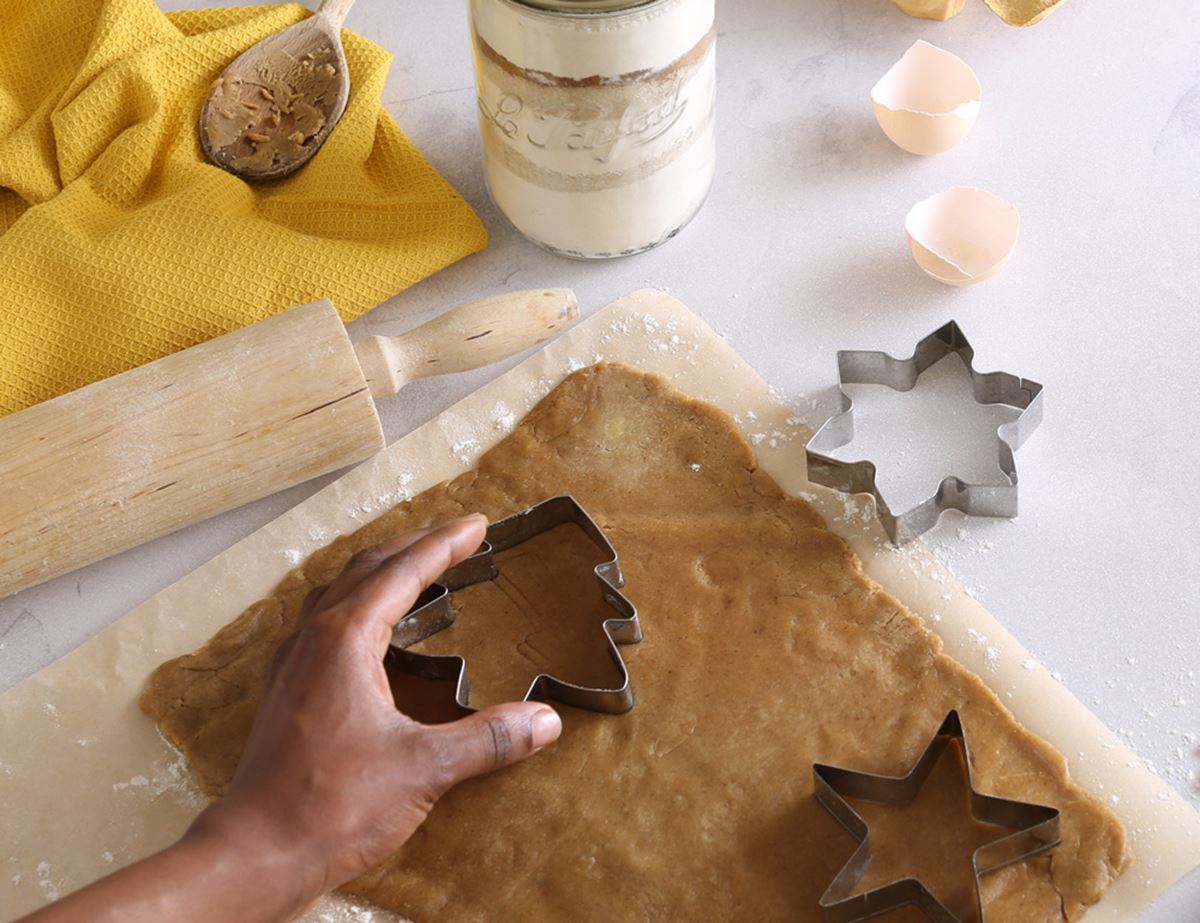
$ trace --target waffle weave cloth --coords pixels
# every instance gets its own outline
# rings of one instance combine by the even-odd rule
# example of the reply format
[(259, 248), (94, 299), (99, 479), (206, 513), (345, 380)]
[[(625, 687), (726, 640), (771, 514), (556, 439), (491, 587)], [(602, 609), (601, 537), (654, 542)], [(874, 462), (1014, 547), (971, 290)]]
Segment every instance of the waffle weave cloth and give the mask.
[(422, 278), (487, 245), (485, 231), (470, 207), (422, 156), (381, 105), (390, 53), (349, 31), (344, 36), (352, 88), (345, 116), (317, 156), (294, 176), (272, 183), (249, 185), (205, 161), (196, 124), (206, 91), (229, 62), (251, 44), (309, 15), (299, 4), (162, 13), (152, 0), (3, 0), (0, 11), (0, 268), (0, 415), (10, 413), (317, 298), (329, 297), (348, 321)]

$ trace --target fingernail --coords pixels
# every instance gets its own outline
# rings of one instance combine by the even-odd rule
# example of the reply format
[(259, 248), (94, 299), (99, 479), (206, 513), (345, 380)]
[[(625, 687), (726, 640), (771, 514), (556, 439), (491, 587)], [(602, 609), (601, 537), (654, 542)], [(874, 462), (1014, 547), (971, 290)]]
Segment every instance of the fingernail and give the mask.
[(451, 526), (461, 523), (467, 523), (482, 519), (487, 522), (486, 515), (479, 513), (474, 513), (459, 517), (450, 521)]
[(531, 720), (533, 742), (535, 749), (539, 749), (552, 743), (558, 739), (562, 731), (562, 724), (560, 716), (552, 709), (547, 706), (538, 710), (533, 716)]

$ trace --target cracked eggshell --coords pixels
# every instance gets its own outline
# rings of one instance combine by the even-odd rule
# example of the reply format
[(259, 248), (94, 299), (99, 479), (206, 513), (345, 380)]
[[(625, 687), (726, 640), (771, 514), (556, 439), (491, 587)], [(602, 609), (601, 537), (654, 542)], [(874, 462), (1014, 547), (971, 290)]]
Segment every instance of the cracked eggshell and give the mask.
[(903, 12), (913, 17), (937, 20), (948, 20), (961, 12), (965, 4), (965, 0), (893, 0)]
[[(1016, 26), (1029, 26), (1038, 23), (1061, 4), (1064, 0), (984, 0), (991, 10), (1007, 23)], [(965, 0), (894, 0), (895, 4), (905, 13), (914, 17), (943, 21), (954, 17), (964, 9)]]
[(1019, 234), (1019, 214), (1015, 206), (992, 193), (973, 187), (953, 187), (917, 203), (906, 216), (905, 226), (913, 257), (922, 270), (941, 283), (958, 286), (977, 283), (993, 276), (1001, 267), (1012, 252)]
[(871, 97), (876, 118), (886, 135), (901, 148), (914, 154), (930, 155), (944, 152), (954, 147), (965, 138), (977, 118), (981, 104), (981, 86), (973, 70), (959, 57), (920, 39), (913, 44), (872, 89)]
[(1021, 27), (1035, 25), (1056, 9), (1064, 0), (984, 0), (994, 13), (1010, 25)]

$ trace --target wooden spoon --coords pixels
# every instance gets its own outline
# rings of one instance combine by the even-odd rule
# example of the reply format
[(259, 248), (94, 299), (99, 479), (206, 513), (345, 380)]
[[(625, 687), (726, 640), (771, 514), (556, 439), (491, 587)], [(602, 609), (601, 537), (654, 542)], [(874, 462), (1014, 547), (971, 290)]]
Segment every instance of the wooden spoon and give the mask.
[(199, 127), (201, 144), (208, 158), (218, 166), (246, 180), (276, 179), (296, 171), (315, 155), (345, 112), (350, 88), (348, 69), (341, 37), (341, 26), (355, 0), (324, 0), (316, 14), (252, 46), (233, 61), (212, 85), (201, 112)]

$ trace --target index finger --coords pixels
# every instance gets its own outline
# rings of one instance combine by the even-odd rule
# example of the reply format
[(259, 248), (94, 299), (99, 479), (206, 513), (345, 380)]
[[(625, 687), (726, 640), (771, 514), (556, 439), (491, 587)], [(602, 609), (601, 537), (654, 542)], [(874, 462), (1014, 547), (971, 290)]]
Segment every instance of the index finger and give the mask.
[(466, 559), (478, 550), (486, 534), (487, 518), (481, 515), (473, 515), (436, 528), (401, 551), (383, 561), (375, 571), (359, 583), (339, 605), (347, 610), (346, 617), (351, 628), (365, 631), (381, 658), (386, 653), (394, 627), (407, 613), (422, 592), (452, 566)]
[(388, 558), (406, 549), (419, 540), (434, 531), (438, 527), (434, 526), (408, 532), (371, 547), (359, 551), (351, 557), (339, 575), (325, 587), (317, 598), (313, 600), (313, 607), (327, 608), (336, 604), (344, 599), (368, 576), (376, 570)]

